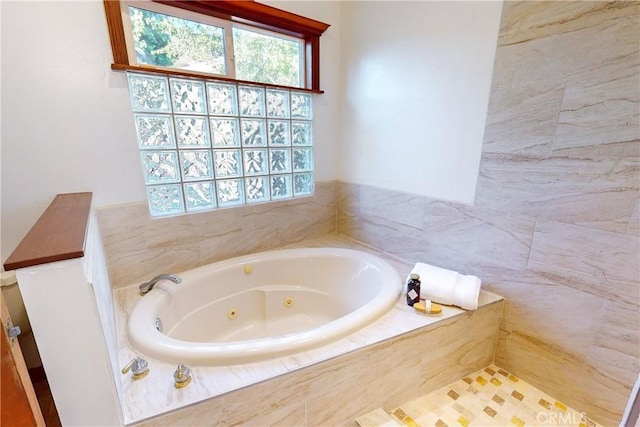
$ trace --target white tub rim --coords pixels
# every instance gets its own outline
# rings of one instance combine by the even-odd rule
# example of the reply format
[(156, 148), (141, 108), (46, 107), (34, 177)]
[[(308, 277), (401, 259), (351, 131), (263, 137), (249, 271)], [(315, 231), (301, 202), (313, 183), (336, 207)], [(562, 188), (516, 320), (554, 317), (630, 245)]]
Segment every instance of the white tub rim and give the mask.
[[(360, 250), (331, 247), (311, 248), (278, 249), (235, 257), (194, 268), (177, 274), (186, 279), (207, 270), (212, 274), (233, 267), (284, 258), (292, 259), (319, 256), (354, 257), (380, 269), (390, 282), (368, 304), (322, 326), (309, 330), (265, 338), (214, 343), (185, 341), (170, 337), (156, 330), (154, 326), (155, 314), (135, 309), (140, 304), (156, 308), (166, 302), (168, 292), (179, 291), (180, 285), (165, 281), (158, 283), (154, 289), (137, 302), (127, 322), (127, 336), (131, 347), (148, 356), (167, 362), (179, 363), (186, 362), (201, 365), (210, 365), (244, 363), (291, 354), (342, 338), (353, 333), (376, 320), (387, 312), (396, 304), (401, 293), (402, 283), (399, 274), (388, 262), (378, 256)], [(146, 335), (132, 335), (129, 322), (145, 324), (144, 331)], [(355, 325), (348, 328), (344, 333), (345, 325)], [(220, 350), (225, 352), (219, 355), (215, 354)], [(283, 347), (279, 351), (273, 347)]]

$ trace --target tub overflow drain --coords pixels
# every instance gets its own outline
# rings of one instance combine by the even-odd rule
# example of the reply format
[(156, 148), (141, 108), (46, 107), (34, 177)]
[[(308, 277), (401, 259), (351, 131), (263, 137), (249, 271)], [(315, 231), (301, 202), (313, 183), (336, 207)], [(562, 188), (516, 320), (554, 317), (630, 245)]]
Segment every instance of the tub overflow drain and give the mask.
[(284, 302), (285, 307), (291, 307), (293, 304), (294, 303), (293, 298), (289, 297), (285, 299)]

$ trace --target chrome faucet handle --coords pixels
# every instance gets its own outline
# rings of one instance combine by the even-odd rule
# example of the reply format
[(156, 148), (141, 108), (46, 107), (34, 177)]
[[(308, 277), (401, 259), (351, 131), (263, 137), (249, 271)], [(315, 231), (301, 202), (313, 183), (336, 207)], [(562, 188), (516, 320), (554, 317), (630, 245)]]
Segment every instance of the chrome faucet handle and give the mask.
[(150, 280), (139, 285), (139, 295), (143, 296), (152, 290), (158, 281), (163, 280), (167, 280), (171, 281), (176, 284), (181, 283), (182, 279), (178, 276), (173, 274), (161, 274), (156, 276)]
[(136, 380), (141, 379), (147, 376), (149, 372), (148, 363), (146, 360), (140, 357), (136, 357), (130, 361), (121, 371), (122, 374), (127, 374), (130, 370), (132, 373), (132, 379)]
[(190, 370), (187, 366), (182, 364), (178, 364), (176, 371), (174, 373), (174, 384), (175, 388), (182, 388), (187, 386), (191, 381), (191, 374)]

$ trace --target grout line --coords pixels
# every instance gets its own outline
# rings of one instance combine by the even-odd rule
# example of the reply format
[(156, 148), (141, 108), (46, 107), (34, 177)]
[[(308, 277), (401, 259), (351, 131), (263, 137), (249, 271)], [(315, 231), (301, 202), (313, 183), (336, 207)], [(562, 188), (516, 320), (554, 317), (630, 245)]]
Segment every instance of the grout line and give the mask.
[[(527, 382), (509, 372), (493, 362), (487, 366), (445, 386), (398, 406), (386, 413), (393, 415), (396, 410), (404, 415), (403, 420), (416, 420), (436, 417), (440, 423), (446, 423), (450, 420), (457, 420), (458, 424), (465, 426), (502, 426), (506, 421), (516, 425), (539, 425), (543, 420), (545, 425), (554, 426), (558, 425), (577, 427), (586, 425), (581, 413)], [(421, 412), (419, 404), (427, 401), (436, 405)], [(601, 427), (597, 423), (593, 427)]]

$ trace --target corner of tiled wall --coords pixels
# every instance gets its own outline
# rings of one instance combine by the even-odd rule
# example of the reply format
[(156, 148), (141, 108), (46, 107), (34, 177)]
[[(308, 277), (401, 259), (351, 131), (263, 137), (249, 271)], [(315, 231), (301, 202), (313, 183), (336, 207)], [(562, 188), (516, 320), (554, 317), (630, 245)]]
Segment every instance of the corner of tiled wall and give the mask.
[(506, 302), (495, 363), (606, 425), (618, 424), (640, 365), (640, 241), (639, 237), (640, 164), (640, 86), (637, 78), (640, 73), (640, 2), (504, 2), (475, 205), (469, 206), (356, 184), (338, 183), (338, 232), (412, 262), (423, 261), (483, 278), (483, 288), (505, 296)]

